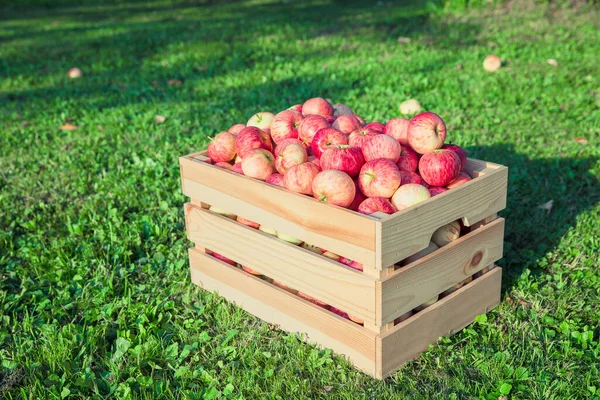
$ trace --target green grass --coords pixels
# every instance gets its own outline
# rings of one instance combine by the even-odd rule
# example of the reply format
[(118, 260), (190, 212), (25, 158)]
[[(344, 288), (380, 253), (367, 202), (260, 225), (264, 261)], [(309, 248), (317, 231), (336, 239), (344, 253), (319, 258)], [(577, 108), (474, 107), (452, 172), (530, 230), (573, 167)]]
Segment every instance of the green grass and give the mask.
[[(0, 398), (220, 398), (275, 399), (332, 398), (354, 399), (429, 398), (600, 399), (600, 84), (600, 9), (589, 5), (541, 4), (519, 1), (459, 13), (434, 9), (425, 3), (317, 2), (231, 2), (169, 0), (114, 2), (60, 0), (0, 5)], [(451, 140), (468, 148), (471, 156), (510, 166), (508, 207), (501, 215), (507, 219), (502, 303), (498, 308), (451, 338), (446, 338), (382, 383), (357, 372), (341, 357), (301, 342), (297, 337), (274, 329), (222, 299), (190, 285), (179, 178), (178, 156), (204, 148), (207, 137), (262, 110), (278, 111), (317, 94), (348, 104), (367, 119), (383, 121), (398, 116), (398, 104), (411, 96), (446, 119)], [(487, 73), (480, 67), (484, 57), (495, 52), (507, 62), (501, 72)], [(65, 72), (74, 65), (83, 69), (83, 79), (69, 80)], [(58, 130), (67, 120), (80, 127), (73, 132)], [(550, 213), (537, 207), (553, 199)], [(161, 125), (153, 120), (158, 114), (168, 117)], [(558, 68), (545, 63), (551, 57), (559, 61)], [(173, 78), (184, 82), (179, 87), (167, 83)], [(399, 36), (411, 38), (410, 43), (398, 43)]]

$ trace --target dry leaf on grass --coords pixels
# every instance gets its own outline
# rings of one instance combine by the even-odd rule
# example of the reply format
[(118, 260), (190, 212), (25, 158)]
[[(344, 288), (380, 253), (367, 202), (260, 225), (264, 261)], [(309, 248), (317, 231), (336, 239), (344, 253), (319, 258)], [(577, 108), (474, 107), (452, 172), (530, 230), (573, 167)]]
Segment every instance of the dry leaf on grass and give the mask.
[(579, 137), (577, 138), (575, 138), (574, 141), (580, 144), (584, 144), (584, 145), (588, 143), (587, 139)]
[(179, 86), (183, 84), (183, 82), (181, 80), (177, 79), (172, 79), (168, 81), (168, 85), (171, 86)]
[(409, 43), (412, 40), (408, 37), (398, 37), (398, 40), (397, 38), (398, 43), (403, 44)]
[(538, 206), (538, 208), (542, 209), (547, 211), (547, 213), (550, 213), (552, 209), (553, 205), (553, 200), (551, 200)]
[(160, 115), (156, 115), (155, 118), (155, 122), (159, 124), (160, 124), (166, 121), (167, 117)]
[(323, 386), (324, 391), (327, 392), (331, 392), (329, 391), (333, 390), (333, 386)]
[(64, 131), (70, 131), (77, 130), (78, 128), (78, 126), (72, 125), (69, 121), (59, 128), (60, 129)]

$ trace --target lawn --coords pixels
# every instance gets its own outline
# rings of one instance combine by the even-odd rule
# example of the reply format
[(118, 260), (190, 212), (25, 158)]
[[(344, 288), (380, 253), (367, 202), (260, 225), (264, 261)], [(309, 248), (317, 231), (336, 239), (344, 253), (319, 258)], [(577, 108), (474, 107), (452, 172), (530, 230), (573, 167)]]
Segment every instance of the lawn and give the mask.
[[(513, 1), (469, 10), (445, 9), (424, 3), (314, 1), (234, 2), (176, 0), (136, 1), (28, 1), (0, 4), (0, 398), (296, 399), (309, 398), (374, 399), (432, 398), (531, 399), (600, 399), (600, 8), (585, 3)], [(178, 156), (205, 148), (208, 137), (263, 110), (278, 111), (317, 95), (348, 104), (367, 119), (383, 121), (399, 116), (398, 104), (411, 96), (445, 118), (452, 141), (467, 147), (471, 156), (510, 166), (508, 208), (500, 215), (507, 219), (502, 305), (456, 335), (442, 339), (427, 352), (381, 383), (355, 370), (340, 356), (304, 343), (296, 336), (282, 332), (190, 283), (182, 205), (187, 200), (180, 192)], [(494, 52), (506, 61), (500, 72), (488, 73), (481, 66), (484, 56)], [(69, 79), (65, 72), (75, 66), (84, 70), (82, 79)], [(68, 123), (79, 128), (72, 130), (59, 129)]]

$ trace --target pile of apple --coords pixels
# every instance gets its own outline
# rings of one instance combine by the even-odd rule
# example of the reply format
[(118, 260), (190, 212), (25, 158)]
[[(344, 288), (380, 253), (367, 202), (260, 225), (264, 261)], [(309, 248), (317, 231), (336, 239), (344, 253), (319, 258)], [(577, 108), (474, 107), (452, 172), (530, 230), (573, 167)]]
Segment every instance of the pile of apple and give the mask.
[(365, 214), (378, 212), (393, 214), (468, 181), (472, 178), (463, 171), (466, 161), (466, 152), (460, 146), (444, 144), (446, 137), (446, 126), (441, 117), (431, 112), (420, 113), (411, 119), (395, 118), (384, 124), (377, 122), (367, 123), (344, 104), (331, 105), (326, 99), (312, 98), (275, 115), (269, 112), (260, 112), (251, 117), (246, 125), (236, 124), (227, 131), (217, 134), (208, 147), (208, 156), (214, 165), (285, 188), (293, 192), (312, 196), (322, 202), (350, 209)]

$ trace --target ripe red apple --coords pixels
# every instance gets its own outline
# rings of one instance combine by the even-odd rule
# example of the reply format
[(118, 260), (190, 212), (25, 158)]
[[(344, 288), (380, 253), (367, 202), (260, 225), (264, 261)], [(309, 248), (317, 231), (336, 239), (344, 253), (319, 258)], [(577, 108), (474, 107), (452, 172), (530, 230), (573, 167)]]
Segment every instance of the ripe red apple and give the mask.
[(423, 181), (420, 175), (417, 174), (417, 173), (406, 171), (401, 170), (400, 173), (402, 177), (402, 184), (407, 184), (411, 183), (416, 184), (423, 185)]
[(391, 199), (391, 202), (398, 211), (400, 211), (413, 205), (421, 202), (426, 200), (431, 197), (428, 189), (421, 185), (417, 184), (409, 184), (411, 183), (400, 186), (398, 189), (393, 195)]
[(347, 207), (351, 205), (355, 195), (355, 186), (351, 177), (344, 172), (337, 170), (325, 170), (317, 174), (312, 183), (313, 197), (322, 202), (335, 205), (342, 207)]
[(419, 159), (419, 155), (407, 145), (403, 145), (401, 152), (400, 157), (397, 163), (397, 167), (401, 170), (412, 172), (416, 172), (418, 168)]
[(346, 319), (350, 320), (350, 319), (349, 315), (345, 312), (335, 307), (331, 306), (330, 307), (330, 311)]
[(501, 60), (498, 56), (494, 55), (489, 55), (484, 59), (483, 66), (485, 70), (490, 72), (494, 72), (500, 69), (502, 64)]
[(419, 113), (422, 109), (421, 104), (415, 99), (408, 99), (400, 104), (399, 107), (399, 111), (404, 115), (415, 114)]
[(320, 307), (327, 309), (329, 309), (330, 306), (327, 304), (304, 293), (299, 291), (297, 294), (300, 297)]
[(250, 268), (246, 266), (242, 265), (241, 268), (241, 269), (250, 274), (256, 276), (262, 276), (262, 274), (261, 273)]
[(229, 170), (231, 170), (232, 169), (232, 165), (230, 163), (226, 162), (218, 162), (214, 164), (215, 166)]
[(333, 145), (326, 150), (321, 156), (320, 161), (320, 165), (323, 170), (338, 170), (346, 172), (349, 176), (353, 177), (357, 176), (364, 163), (364, 158), (360, 149), (346, 145)]
[(361, 191), (358, 184), (358, 179), (354, 179), (355, 189), (355, 196), (352, 203), (348, 208), (354, 211), (358, 211), (358, 208), (363, 201), (368, 198), (361, 192)]
[(76, 68), (76, 67), (68, 70), (68, 77), (74, 79), (83, 77), (82, 76), (82, 72), (80, 68)]
[(312, 183), (315, 177), (319, 172), (319, 171), (316, 165), (312, 163), (307, 162), (302, 164), (294, 166), (287, 170), (286, 174), (284, 176), (284, 187), (289, 190), (298, 193), (312, 195)]
[(394, 320), (394, 325), (396, 325), (406, 320), (412, 316), (414, 314), (412, 310), (404, 314)]
[(247, 126), (243, 125), (245, 124), (235, 124), (228, 129), (228, 132), (233, 134), (236, 135)]
[(243, 163), (239, 162), (237, 163), (236, 163), (232, 166), (231, 171), (236, 173), (244, 175), (242, 168), (242, 164)]
[(442, 193), (446, 191), (448, 191), (449, 190), (443, 187), (437, 187), (433, 186), (428, 188), (429, 191), (431, 196), (432, 197)]
[(358, 208), (358, 212), (364, 214), (368, 215), (372, 214), (376, 212), (381, 212), (387, 214), (392, 214), (396, 212), (396, 210), (389, 200), (381, 197), (372, 197), (368, 198), (361, 203)]
[(240, 131), (235, 138), (235, 149), (237, 154), (243, 159), (250, 150), (260, 148), (270, 151), (272, 151), (272, 143), (269, 135), (257, 127), (247, 127)]
[(254, 149), (249, 151), (243, 159), (242, 164), (242, 168), (244, 175), (261, 180), (266, 180), (270, 175), (274, 173), (275, 167), (273, 154), (264, 149)]
[(297, 112), (302, 113), (302, 104), (297, 104), (292, 106), (287, 109), (288, 110), (296, 111)]
[(401, 146), (396, 139), (386, 135), (379, 134), (370, 137), (362, 146), (362, 150), (365, 161), (369, 161), (382, 158), (391, 160), (394, 164), (398, 161), (401, 154)]
[(394, 118), (389, 120), (385, 126), (383, 133), (392, 137), (396, 139), (403, 147), (408, 145), (408, 138), (407, 136), (408, 132), (409, 120), (405, 118)]
[(286, 110), (277, 114), (273, 119), (270, 126), (271, 130), (270, 134), (273, 140), (276, 144), (280, 144), (285, 138), (298, 138), (298, 128), (301, 122), (304, 118), (302, 114), (298, 112), (290, 110)]
[(350, 133), (349, 138), (349, 144), (354, 147), (361, 149), (364, 144), (373, 136), (379, 135), (381, 133), (372, 129), (364, 128), (358, 128)]
[(354, 114), (350, 107), (344, 104), (342, 104), (338, 103), (333, 105), (334, 112), (333, 117), (337, 119), (339, 117), (343, 115), (350, 115)]
[(266, 183), (277, 186), (284, 187), (284, 178), (283, 174), (275, 173), (271, 175), (266, 179)]
[(316, 165), (319, 169), (320, 172), (322, 169), (320, 165), (320, 161), (319, 158), (318, 158), (313, 155), (312, 155), (308, 157), (308, 162), (310, 162)]
[(260, 226), (261, 225), (255, 222), (244, 218), (240, 216), (237, 216), (237, 222), (241, 223), (254, 229), (259, 229)]
[(289, 168), (293, 166), (302, 164), (307, 162), (308, 156), (305, 148), (301, 145), (292, 143), (293, 144), (288, 144), (279, 151), (277, 157), (275, 161), (275, 166), (277, 170), (280, 174), (285, 174)]
[(340, 262), (350, 267), (359, 271), (363, 271), (363, 266), (362, 264), (352, 260), (344, 257), (340, 257)]
[(368, 197), (377, 197), (390, 198), (402, 183), (400, 172), (394, 163), (387, 159), (375, 159), (364, 164), (359, 173), (359, 186), (361, 191)]
[(212, 256), (230, 265), (235, 266), (236, 266), (236, 262), (218, 253), (214, 252), (213, 252)]
[(228, 132), (219, 132), (211, 141), (208, 146), (208, 155), (213, 163), (224, 162), (228, 162), (234, 159), (236, 154), (235, 141), (236, 143), (236, 136)]
[(343, 144), (343, 145), (348, 144), (348, 136), (335, 129), (331, 128), (324, 128), (317, 131), (312, 141), (311, 147), (312, 153), (315, 157), (320, 158), (323, 152), (328, 148), (334, 145)]
[(342, 115), (335, 119), (332, 125), (333, 128), (338, 130), (345, 134), (349, 134), (354, 131), (362, 127), (362, 125), (358, 119), (353, 113), (348, 115)]
[(275, 157), (277, 157), (279, 153), (279, 151), (289, 144), (298, 144), (302, 146), (306, 149), (304, 145), (299, 139), (295, 138), (286, 138), (279, 142), (275, 147), (273, 152)]
[(332, 127), (331, 126), (324, 117), (317, 115), (307, 115), (301, 122), (298, 128), (298, 137), (303, 144), (309, 148), (311, 147), (312, 142), (315, 135), (320, 129)]
[(460, 172), (457, 178), (451, 182), (446, 185), (447, 190), (448, 189), (452, 189), (469, 181), (472, 179), (469, 175), (464, 172)]
[(442, 148), (442, 149), (449, 150), (454, 152), (459, 156), (461, 163), (461, 171), (465, 168), (467, 160), (466, 151), (461, 147), (457, 145), (453, 144), (445, 144)]
[(364, 128), (374, 130), (380, 133), (384, 133), (385, 129), (385, 125), (379, 122), (372, 122), (370, 123), (365, 125)]
[(322, 98), (311, 98), (304, 103), (302, 107), (302, 111), (304, 116), (312, 115), (327, 116), (333, 116), (334, 110), (331, 104), (326, 100)]
[(420, 154), (426, 154), (441, 148), (444, 144), (446, 136), (446, 127), (444, 122), (440, 116), (431, 112), (425, 112), (415, 116), (410, 120), (408, 128), (408, 143), (414, 151)]
[(459, 175), (460, 171), (460, 158), (454, 151), (440, 149), (424, 155), (421, 158), (419, 162), (419, 171), (424, 181), (433, 186), (445, 186), (456, 179)]
[(438, 247), (442, 247), (456, 240), (460, 237), (461, 227), (460, 223), (457, 221), (452, 221), (452, 222), (439, 228), (433, 233), (431, 241), (437, 245)]

